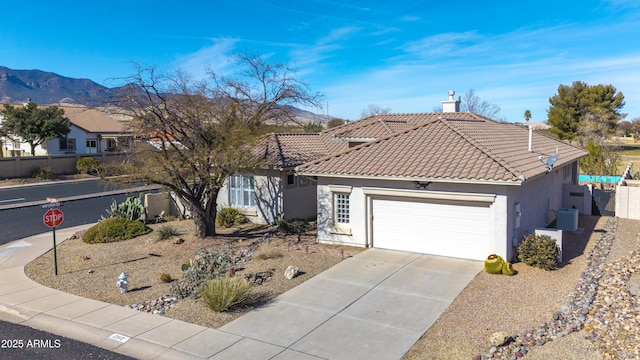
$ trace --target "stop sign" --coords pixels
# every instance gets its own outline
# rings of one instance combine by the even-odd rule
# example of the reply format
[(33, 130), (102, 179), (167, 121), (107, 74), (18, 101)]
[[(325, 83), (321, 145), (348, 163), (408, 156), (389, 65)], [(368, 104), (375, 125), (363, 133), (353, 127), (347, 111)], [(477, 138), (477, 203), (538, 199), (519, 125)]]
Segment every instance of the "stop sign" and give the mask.
[(63, 212), (58, 209), (54, 208), (53, 209), (49, 209), (43, 216), (43, 223), (49, 227), (56, 227), (62, 223), (64, 219), (64, 215)]

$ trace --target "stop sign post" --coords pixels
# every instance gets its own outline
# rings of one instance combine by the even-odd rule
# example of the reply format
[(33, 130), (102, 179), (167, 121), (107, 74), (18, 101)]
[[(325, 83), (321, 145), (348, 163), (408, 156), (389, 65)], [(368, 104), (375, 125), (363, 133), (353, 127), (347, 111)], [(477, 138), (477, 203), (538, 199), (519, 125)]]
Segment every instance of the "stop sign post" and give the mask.
[(56, 244), (55, 231), (55, 227), (61, 224), (64, 220), (64, 213), (60, 210), (56, 208), (52, 208), (47, 210), (43, 216), (43, 223), (48, 226), (52, 228), (53, 242), (54, 266), (54, 271), (55, 275), (58, 275), (57, 262)]

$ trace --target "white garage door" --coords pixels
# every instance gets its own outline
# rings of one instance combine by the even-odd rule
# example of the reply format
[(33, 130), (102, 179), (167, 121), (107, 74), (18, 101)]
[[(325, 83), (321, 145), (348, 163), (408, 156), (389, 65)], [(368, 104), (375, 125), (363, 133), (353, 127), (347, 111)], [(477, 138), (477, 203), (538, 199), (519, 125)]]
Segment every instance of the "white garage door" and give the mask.
[(488, 204), (477, 206), (466, 204), (438, 203), (423, 201), (391, 200), (373, 199), (372, 209), (373, 213), (373, 247), (431, 254), (469, 259), (484, 260), (491, 252), (491, 229), (490, 210)]

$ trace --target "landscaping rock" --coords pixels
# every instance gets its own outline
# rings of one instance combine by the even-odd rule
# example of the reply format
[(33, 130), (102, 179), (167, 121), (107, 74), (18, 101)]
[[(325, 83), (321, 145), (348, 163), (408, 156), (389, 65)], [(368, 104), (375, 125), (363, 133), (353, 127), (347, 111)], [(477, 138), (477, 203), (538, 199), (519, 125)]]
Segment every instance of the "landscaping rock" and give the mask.
[(293, 279), (294, 277), (298, 275), (299, 271), (299, 268), (295, 266), (291, 265), (285, 270), (284, 274), (285, 278), (289, 280)]
[(510, 337), (508, 333), (503, 331), (501, 331), (495, 333), (491, 335), (490, 340), (491, 344), (494, 346), (501, 346), (505, 344), (509, 339)]

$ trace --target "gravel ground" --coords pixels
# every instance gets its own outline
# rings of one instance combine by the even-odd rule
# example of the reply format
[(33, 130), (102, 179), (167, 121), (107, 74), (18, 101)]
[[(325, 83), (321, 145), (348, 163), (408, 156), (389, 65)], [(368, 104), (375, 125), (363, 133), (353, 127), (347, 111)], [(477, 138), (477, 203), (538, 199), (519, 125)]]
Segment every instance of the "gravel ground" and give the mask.
[[(522, 263), (517, 263), (512, 266), (519, 272), (514, 276), (492, 275), (481, 271), (455, 300), (437, 321), (407, 353), (403, 359), (470, 359), (478, 354), (487, 355), (491, 346), (489, 339), (492, 334), (499, 331), (515, 334), (539, 325), (550, 319), (553, 315), (567, 300), (568, 294), (574, 289), (579, 278), (586, 265), (586, 254), (600, 234), (605, 218), (586, 216), (580, 216), (579, 226), (585, 229), (580, 233), (566, 233), (563, 247), (564, 265), (555, 271), (546, 271), (530, 267)], [(570, 336), (564, 343), (574, 351), (571, 356), (550, 357), (545, 354), (536, 355), (532, 350), (530, 358), (549, 359), (590, 359), (594, 352), (589, 342), (578, 336)], [(539, 347), (549, 349), (562, 343)]]
[[(127, 241), (102, 244), (87, 244), (78, 238), (67, 239), (57, 248), (59, 276), (53, 275), (53, 252), (49, 251), (26, 266), (25, 273), (32, 279), (46, 286), (84, 297), (124, 306), (149, 303), (169, 294), (170, 284), (160, 280), (161, 273), (166, 273), (176, 280), (182, 279), (181, 266), (194, 256), (199, 246), (217, 248), (223, 243), (227, 243), (237, 250), (260, 238), (268, 228), (246, 224), (243, 228), (221, 229), (216, 237), (200, 239), (193, 235), (193, 221), (175, 221), (167, 223), (150, 225), (154, 232)], [(301, 243), (297, 243), (297, 237), (272, 236), (269, 242), (262, 245), (256, 252), (277, 252), (282, 256), (265, 260), (255, 259), (250, 261), (236, 275), (244, 275), (272, 269), (274, 276), (255, 289), (267, 298), (274, 297), (292, 288), (341, 261), (343, 252), (345, 257), (353, 255), (365, 249), (351, 247), (345, 248), (315, 244), (315, 235), (311, 233), (303, 236)], [(213, 328), (217, 328), (246, 313), (249, 309), (218, 313), (209, 310), (202, 301), (187, 298), (177, 301), (174, 306), (166, 311), (165, 316)], [(172, 226), (181, 234), (168, 240), (158, 240), (157, 229), (162, 226)], [(121, 272), (128, 273), (128, 293), (120, 294), (116, 283)], [(290, 281), (284, 278), (284, 271), (290, 264), (300, 268), (301, 274)]]

